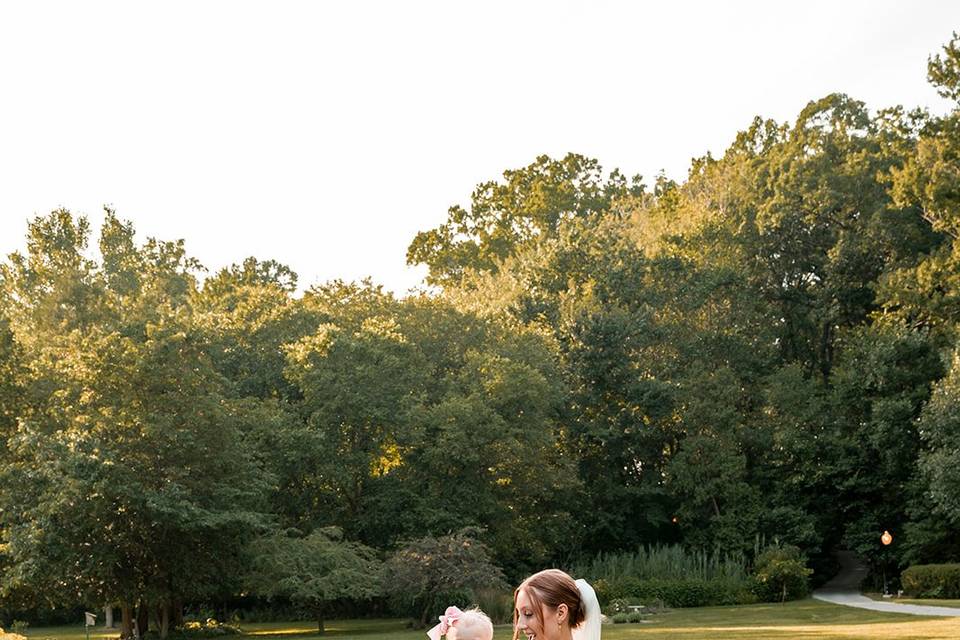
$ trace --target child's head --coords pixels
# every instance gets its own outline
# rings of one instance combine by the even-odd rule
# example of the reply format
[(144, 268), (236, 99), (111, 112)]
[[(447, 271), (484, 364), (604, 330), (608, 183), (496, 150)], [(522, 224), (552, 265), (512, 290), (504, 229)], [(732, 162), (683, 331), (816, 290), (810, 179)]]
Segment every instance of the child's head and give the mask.
[(445, 636), (447, 640), (493, 640), (493, 627), (490, 618), (477, 608), (462, 611), (456, 607), (448, 607), (444, 615), (439, 617), (440, 623), (426, 633), (431, 640), (439, 640)]
[(493, 626), (490, 618), (479, 609), (475, 608), (463, 612), (456, 622), (451, 627), (446, 636), (448, 640), (492, 640), (493, 636)]

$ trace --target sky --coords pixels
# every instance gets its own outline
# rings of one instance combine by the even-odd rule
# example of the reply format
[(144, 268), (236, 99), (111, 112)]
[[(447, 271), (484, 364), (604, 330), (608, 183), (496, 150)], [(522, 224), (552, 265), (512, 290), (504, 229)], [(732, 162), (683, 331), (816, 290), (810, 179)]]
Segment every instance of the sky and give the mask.
[(926, 63), (960, 27), (960, 2), (944, 0), (657, 2), (552, 1), (392, 2), (44, 2), (0, 3), (0, 256), (23, 248), (28, 219), (64, 207), (100, 226), (104, 204), (135, 225), (139, 238), (185, 239), (187, 251), (212, 271), (251, 256), (283, 262), (299, 273), (301, 288), (331, 280), (369, 278), (400, 295), (421, 282), (426, 270), (406, 266), (405, 251), (416, 233), (444, 223), (448, 206), (467, 203), (475, 185), (532, 162), (540, 153), (558, 157), (574, 151), (599, 160), (604, 167), (652, 179), (659, 171), (682, 181), (692, 157), (721, 153), (755, 115), (792, 122), (806, 103), (835, 91), (847, 93), (874, 109), (899, 104), (944, 113), (950, 106), (926, 83)]

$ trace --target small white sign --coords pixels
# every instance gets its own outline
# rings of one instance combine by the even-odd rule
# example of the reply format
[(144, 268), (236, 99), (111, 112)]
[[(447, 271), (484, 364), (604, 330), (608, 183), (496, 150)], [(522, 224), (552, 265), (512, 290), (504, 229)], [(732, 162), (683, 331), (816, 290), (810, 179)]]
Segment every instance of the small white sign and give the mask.
[(85, 612), (85, 626), (88, 627), (95, 626), (96, 622), (96, 615), (89, 612)]

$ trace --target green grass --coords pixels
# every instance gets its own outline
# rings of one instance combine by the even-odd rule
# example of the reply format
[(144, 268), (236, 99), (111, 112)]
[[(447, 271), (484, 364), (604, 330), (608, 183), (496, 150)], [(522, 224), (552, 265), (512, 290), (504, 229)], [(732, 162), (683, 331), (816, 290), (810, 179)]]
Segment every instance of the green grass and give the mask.
[[(678, 609), (650, 616), (651, 622), (643, 624), (608, 625), (603, 628), (603, 640), (837, 640), (862, 639), (899, 640), (943, 640), (960, 638), (960, 618), (934, 618), (882, 613), (808, 600), (783, 604), (775, 604), (687, 609)], [(425, 630), (409, 630), (398, 620), (327, 621), (327, 636), (318, 636), (314, 622), (282, 623), (249, 623), (241, 625), (248, 640), (319, 640), (324, 637), (342, 640), (425, 640)], [(85, 640), (84, 629), (79, 627), (27, 628), (27, 636), (32, 640)], [(508, 640), (512, 635), (509, 625), (496, 627), (495, 640)], [(103, 640), (116, 637), (116, 632), (105, 633), (101, 628), (90, 634), (91, 640)]]
[(956, 599), (931, 599), (909, 598), (896, 598), (889, 601), (905, 604), (911, 604), (935, 606), (952, 607), (960, 608), (960, 600)]
[(877, 593), (866, 593), (867, 596), (877, 601), (890, 602), (902, 604), (908, 604), (950, 607), (960, 608), (960, 599), (931, 599), (903, 597), (883, 598), (881, 594)]

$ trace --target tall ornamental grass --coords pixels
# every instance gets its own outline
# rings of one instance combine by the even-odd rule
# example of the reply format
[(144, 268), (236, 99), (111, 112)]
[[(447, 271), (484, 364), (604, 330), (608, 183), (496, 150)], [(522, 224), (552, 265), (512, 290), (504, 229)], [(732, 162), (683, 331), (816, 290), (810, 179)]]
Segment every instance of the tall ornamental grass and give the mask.
[(602, 606), (623, 601), (648, 604), (659, 603), (675, 607), (687, 607), (752, 603), (758, 600), (753, 591), (754, 581), (749, 573), (746, 557), (741, 554), (727, 554), (685, 549), (678, 545), (642, 547), (633, 552), (602, 553), (572, 564), (570, 568), (573, 575), (585, 578), (593, 584)]
[(742, 554), (725, 554), (700, 550), (688, 550), (679, 545), (655, 545), (641, 548), (633, 552), (600, 553), (591, 558), (587, 558), (573, 564), (571, 568), (573, 575), (591, 580), (605, 579), (612, 582), (625, 578), (672, 580), (693, 579), (703, 580), (724, 579), (745, 579), (749, 577), (747, 558)]

